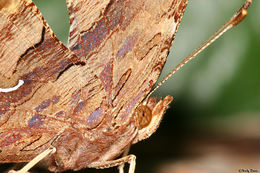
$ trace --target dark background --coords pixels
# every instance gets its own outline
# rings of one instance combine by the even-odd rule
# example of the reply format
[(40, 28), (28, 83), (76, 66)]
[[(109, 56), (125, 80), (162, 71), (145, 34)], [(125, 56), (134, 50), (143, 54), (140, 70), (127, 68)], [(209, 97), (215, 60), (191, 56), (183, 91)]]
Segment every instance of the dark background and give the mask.
[[(238, 172), (242, 169), (254, 169), (260, 171), (258, 164), (260, 165), (260, 85), (260, 23), (259, 19), (260, 13), (260, 5), (259, 1), (254, 1), (245, 20), (239, 25), (230, 31), (192, 61), (187, 64), (152, 95), (159, 97), (170, 95), (174, 96), (174, 101), (164, 118), (159, 129), (152, 137), (133, 146), (130, 151), (137, 156), (137, 166), (136, 173), (145, 172), (159, 173), (206, 172)], [(228, 20), (244, 1), (240, 0), (219, 1), (209, 0), (191, 0), (188, 5), (162, 75), (163, 77), (183, 59), (209, 37), (223, 24)], [(66, 44), (68, 32), (69, 23), (65, 0), (34, 0), (45, 18), (59, 39)], [(116, 168), (103, 170), (88, 169), (80, 172), (96, 172), (100, 173), (111, 172), (117, 172)], [(47, 172), (46, 170), (38, 169), (37, 172)]]

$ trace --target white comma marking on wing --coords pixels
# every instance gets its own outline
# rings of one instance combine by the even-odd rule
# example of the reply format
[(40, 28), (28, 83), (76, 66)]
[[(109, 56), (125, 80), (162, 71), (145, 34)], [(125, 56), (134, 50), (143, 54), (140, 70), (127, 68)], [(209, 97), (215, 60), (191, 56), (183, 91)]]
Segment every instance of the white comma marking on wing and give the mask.
[(19, 80), (17, 85), (13, 87), (9, 88), (0, 88), (0, 92), (5, 92), (3, 93), (11, 92), (16, 90), (25, 83), (24, 82), (23, 80)]

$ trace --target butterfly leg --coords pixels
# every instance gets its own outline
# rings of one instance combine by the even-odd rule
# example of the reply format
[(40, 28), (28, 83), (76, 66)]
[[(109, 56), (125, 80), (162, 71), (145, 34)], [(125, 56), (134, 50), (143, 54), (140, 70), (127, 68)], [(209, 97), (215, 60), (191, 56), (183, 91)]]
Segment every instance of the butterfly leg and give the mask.
[[(107, 168), (123, 165), (127, 162), (130, 164), (128, 173), (134, 173), (135, 171), (136, 160), (136, 156), (131, 154), (132, 155), (128, 155), (118, 159), (117, 160), (107, 161), (101, 163), (99, 162), (93, 163), (87, 166), (90, 168), (102, 169)], [(123, 172), (119, 172), (121, 173), (125, 172), (122, 170), (124, 169), (119, 170)]]
[[(124, 164), (125, 166), (124, 162), (123, 164), (118, 166), (119, 173), (124, 173)], [(122, 156), (123, 157), (127, 156), (129, 152), (131, 145), (129, 145), (124, 152)]]
[(49, 148), (40, 154), (35, 157), (35, 158), (25, 165), (22, 169), (17, 171), (13, 170), (11, 170), (7, 173), (27, 173), (29, 170), (30, 169), (43, 159), (50, 154), (52, 154), (56, 152), (56, 148), (55, 147), (51, 147)]

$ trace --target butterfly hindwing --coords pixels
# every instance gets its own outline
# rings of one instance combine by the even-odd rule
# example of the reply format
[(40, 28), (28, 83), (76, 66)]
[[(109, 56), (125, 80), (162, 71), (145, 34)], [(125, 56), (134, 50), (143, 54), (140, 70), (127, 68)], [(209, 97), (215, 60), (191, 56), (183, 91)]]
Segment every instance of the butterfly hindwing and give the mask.
[[(48, 147), (60, 131), (79, 119), (76, 115), (72, 120), (71, 115), (73, 110), (78, 104), (78, 98), (81, 94), (81, 90), (86, 84), (89, 88), (84, 90), (86, 96), (98, 94), (95, 98), (103, 98), (102, 89), (100, 82), (95, 76), (90, 68), (82, 64), (78, 58), (56, 38), (46, 23), (36, 7), (30, 0), (19, 0), (15, 1), (9, 1), (5, 3), (1, 3), (0, 10), (0, 31), (1, 29), (0, 42), (0, 88), (11, 88), (17, 84), (19, 79), (25, 83), (17, 89), (9, 92), (0, 92), (0, 162), (20, 162), (29, 161), (38, 154)], [(93, 111), (102, 103), (95, 100), (97, 106), (88, 110)], [(91, 112), (87, 116), (81, 115), (81, 119), (87, 118)], [(93, 97), (89, 102), (94, 102)]]

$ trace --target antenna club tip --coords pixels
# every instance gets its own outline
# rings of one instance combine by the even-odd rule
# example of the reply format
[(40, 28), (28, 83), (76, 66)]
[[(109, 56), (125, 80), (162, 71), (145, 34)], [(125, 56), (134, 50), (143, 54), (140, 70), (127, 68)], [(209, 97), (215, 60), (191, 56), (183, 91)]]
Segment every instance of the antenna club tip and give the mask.
[(242, 9), (240, 13), (235, 17), (232, 23), (233, 27), (234, 26), (238, 24), (245, 18), (248, 13), (246, 9)]
[(249, 8), (252, 3), (252, 0), (247, 0), (244, 5), (244, 8), (247, 9)]
[(241, 13), (242, 16), (246, 16), (248, 14), (247, 10), (243, 9)]
[(247, 0), (245, 4), (239, 9), (237, 13), (239, 13), (233, 18), (232, 25), (234, 26), (238, 24), (247, 16), (248, 12), (247, 10), (250, 6), (252, 2), (252, 0)]

